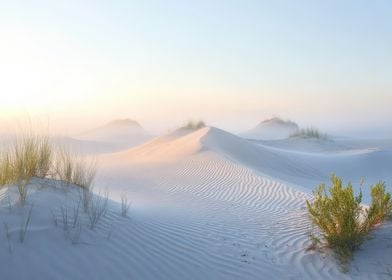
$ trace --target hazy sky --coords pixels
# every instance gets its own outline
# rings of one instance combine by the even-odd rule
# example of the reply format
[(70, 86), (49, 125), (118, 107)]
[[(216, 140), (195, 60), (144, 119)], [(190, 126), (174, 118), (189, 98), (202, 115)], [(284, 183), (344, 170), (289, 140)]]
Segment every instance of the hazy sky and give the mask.
[(392, 131), (392, 4), (391, 0), (281, 1), (128, 1), (69, 1), (13, 1), (0, 1), (0, 121), (4, 124), (24, 116), (48, 120), (60, 130), (72, 131), (118, 118), (128, 117), (136, 119), (151, 130), (164, 130), (175, 126), (191, 118), (202, 118), (211, 124), (235, 131), (252, 127), (265, 118), (275, 115), (292, 119), (303, 125), (315, 125), (326, 131), (339, 133), (366, 132), (385, 134)]

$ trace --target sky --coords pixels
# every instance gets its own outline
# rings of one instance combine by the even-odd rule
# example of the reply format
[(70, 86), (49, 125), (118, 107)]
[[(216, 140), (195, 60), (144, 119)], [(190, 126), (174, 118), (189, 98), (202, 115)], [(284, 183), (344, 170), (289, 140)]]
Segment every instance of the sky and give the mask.
[(150, 130), (158, 132), (172, 129), (190, 119), (204, 119), (207, 123), (232, 131), (248, 130), (267, 117), (276, 116), (296, 121), (303, 126), (314, 126), (331, 133), (381, 136), (392, 135), (392, 1), (335, 0), (217, 1), (136, 1), (124, 0), (102, 1), (55, 1), (14, 1), (0, 1), (0, 126), (9, 126), (16, 120), (28, 118), (50, 123), (52, 130), (73, 133), (119, 118), (133, 118)]

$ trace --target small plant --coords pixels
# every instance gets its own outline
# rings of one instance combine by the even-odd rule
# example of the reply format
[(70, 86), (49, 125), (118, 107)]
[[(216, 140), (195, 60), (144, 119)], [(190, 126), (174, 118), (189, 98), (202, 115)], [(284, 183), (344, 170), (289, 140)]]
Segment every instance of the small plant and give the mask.
[(89, 189), (93, 183), (96, 172), (96, 164), (95, 160), (87, 161), (77, 156), (68, 149), (62, 146), (56, 153), (55, 159), (53, 164), (55, 176), (58, 179), (69, 184), (71, 183), (80, 186), (80, 187)]
[(0, 157), (0, 185), (3, 185), (12, 183), (16, 183), (18, 187), (19, 197), (19, 202), (23, 205), (27, 196), (27, 186), (31, 177), (38, 177), (43, 178), (47, 176), (50, 169), (52, 157), (52, 148), (49, 142), (48, 137), (35, 135), (31, 133), (23, 136), (15, 140), (12, 147), (3, 153)]
[(90, 229), (93, 230), (101, 218), (104, 217), (107, 211), (107, 208), (109, 193), (106, 191), (102, 197), (101, 193), (100, 193), (96, 196), (92, 197), (88, 210), (88, 215), (90, 222)]
[(29, 178), (18, 178), (16, 185), (17, 183), (17, 185), (19, 197), (19, 204), (22, 206), (24, 206), (28, 193), (28, 190)]
[(371, 187), (371, 203), (369, 209), (366, 210), (367, 217), (366, 224), (367, 229), (371, 229), (378, 224), (382, 223), (385, 220), (391, 217), (392, 213), (392, 205), (391, 194), (386, 192), (385, 187), (386, 189), (385, 183), (379, 181), (377, 184)]
[(19, 238), (21, 243), (24, 243), (25, 238), (27, 231), (31, 218), (32, 210), (33, 210), (33, 206), (31, 206), (28, 213), (26, 218), (24, 222), (22, 222), (22, 223), (19, 234)]
[(327, 139), (328, 137), (328, 135), (324, 133), (322, 133), (317, 129), (312, 127), (308, 127), (310, 128), (301, 129), (294, 133), (289, 136), (292, 138), (297, 138), (312, 139), (310, 138), (319, 139)]
[(8, 243), (8, 247), (9, 253), (12, 253), (12, 250), (10, 236), (9, 227), (7, 223), (5, 222), (4, 221), (4, 225), (6, 236), (6, 238)]
[(129, 209), (131, 205), (131, 203), (128, 199), (127, 196), (123, 195), (121, 198), (121, 215), (124, 217), (128, 216)]
[(195, 130), (200, 129), (206, 126), (206, 124), (202, 121), (195, 122), (191, 121), (189, 121), (181, 128), (186, 129), (190, 129)]
[(12, 182), (14, 178), (12, 163), (11, 161), (9, 152), (5, 152), (5, 153), (0, 155), (0, 186), (3, 186)]
[(73, 220), (72, 227), (75, 228), (79, 222), (79, 212), (81, 201), (79, 198), (77, 205), (73, 207)]
[(70, 225), (69, 227), (70, 220), (69, 222), (68, 208), (66, 206), (62, 206), (64, 207), (61, 207), (61, 214), (63, 226), (63, 230), (67, 233), (68, 233)]
[[(350, 182), (345, 188), (342, 184), (342, 180), (334, 174), (331, 178), (332, 185), (329, 189), (330, 196), (328, 194), (325, 185), (321, 184), (314, 192), (314, 202), (307, 201), (307, 206), (309, 215), (313, 223), (321, 230), (323, 238), (329, 247), (333, 249), (344, 270), (349, 261), (352, 257), (353, 252), (361, 245), (370, 230), (372, 230), (376, 224), (380, 223), (390, 216), (392, 207), (390, 194), (385, 192), (385, 184), (379, 183), (371, 187), (372, 201), (369, 210), (364, 210), (361, 204), (362, 198), (362, 191), (358, 196), (354, 196), (354, 191)], [(322, 242), (320, 238), (312, 235), (312, 245)]]

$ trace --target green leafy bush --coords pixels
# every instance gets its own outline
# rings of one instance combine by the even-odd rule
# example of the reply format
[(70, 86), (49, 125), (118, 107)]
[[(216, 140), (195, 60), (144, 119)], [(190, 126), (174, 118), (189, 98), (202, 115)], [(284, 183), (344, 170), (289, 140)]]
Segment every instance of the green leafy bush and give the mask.
[(314, 192), (314, 202), (307, 201), (307, 206), (309, 215), (312, 221), (321, 230), (323, 239), (329, 247), (333, 249), (340, 261), (344, 264), (348, 262), (351, 258), (354, 250), (359, 247), (370, 230), (390, 216), (391, 216), (392, 206), (391, 198), (390, 194), (385, 192), (385, 186), (382, 182), (371, 187), (371, 193), (372, 199), (370, 207), (366, 210), (361, 204), (362, 198), (362, 191), (355, 197), (351, 182), (344, 187), (340, 178), (332, 174), (331, 179), (332, 185), (329, 189), (329, 195), (327, 191), (325, 184), (321, 184)]
[(371, 187), (371, 203), (369, 209), (366, 210), (367, 220), (366, 219), (368, 229), (371, 229), (378, 224), (382, 223), (385, 220), (391, 217), (392, 213), (392, 205), (391, 194), (386, 192), (385, 187), (386, 189), (385, 183), (379, 181), (377, 184)]

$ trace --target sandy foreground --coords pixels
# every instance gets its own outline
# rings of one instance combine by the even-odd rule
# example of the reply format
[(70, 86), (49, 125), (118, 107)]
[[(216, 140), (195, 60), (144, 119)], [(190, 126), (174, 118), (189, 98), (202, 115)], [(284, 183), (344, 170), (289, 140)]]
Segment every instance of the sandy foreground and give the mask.
[[(23, 209), (13, 204), (17, 198), (16, 188), (12, 186), (0, 190), (0, 259), (1, 279), (392, 279), (392, 223), (387, 223), (374, 232), (357, 253), (348, 273), (344, 274), (329, 252), (320, 253), (306, 250), (310, 244), (308, 233), (311, 228), (306, 212), (305, 201), (311, 197), (311, 190), (321, 182), (327, 182), (331, 171), (356, 184), (363, 176), (369, 185), (381, 179), (390, 187), (392, 183), (392, 140), (309, 140), (301, 139), (279, 140), (247, 140), (214, 127), (207, 127), (196, 131), (179, 130), (152, 140), (135, 148), (99, 155), (99, 171), (95, 188), (97, 197), (106, 189), (109, 193), (108, 211), (92, 230), (88, 215), (80, 208), (76, 213), (79, 190), (77, 186), (68, 186), (52, 180), (32, 179), (27, 205)], [(128, 217), (120, 216), (121, 198), (125, 194), (132, 202)], [(20, 230), (31, 206), (33, 210), (24, 242), (20, 243)], [(64, 212), (70, 220), (68, 228), (64, 227)], [(369, 192), (364, 188), (364, 202), (369, 202)], [(74, 212), (78, 215), (79, 225), (73, 226)]]

